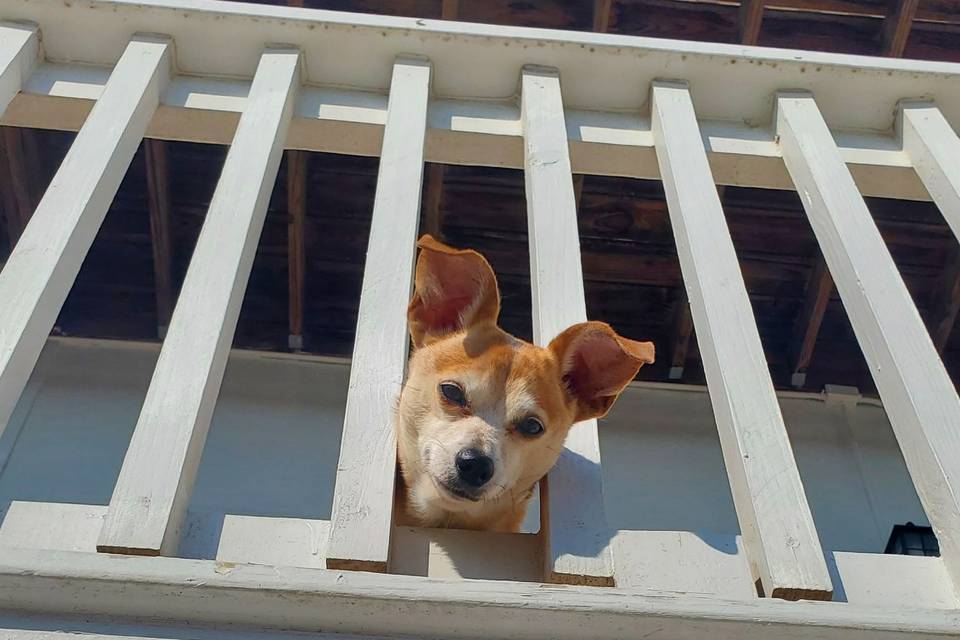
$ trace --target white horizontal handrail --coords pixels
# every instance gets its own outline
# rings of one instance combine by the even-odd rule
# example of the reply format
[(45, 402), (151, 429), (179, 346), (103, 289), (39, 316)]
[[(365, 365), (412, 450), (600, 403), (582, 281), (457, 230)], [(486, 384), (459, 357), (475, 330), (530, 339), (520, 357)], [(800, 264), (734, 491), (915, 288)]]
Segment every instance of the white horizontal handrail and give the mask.
[[(681, 78), (689, 82), (699, 117), (757, 124), (770, 122), (773, 92), (784, 87), (816, 91), (825, 119), (837, 128), (885, 130), (892, 126), (896, 102), (904, 97), (934, 97), (949, 120), (960, 119), (960, 83), (945, 81), (960, 74), (958, 64), (576, 32), (451, 22), (235, 3), (216, 0), (90, 0), (68, 3), (57, 0), (5, 0), (0, 18), (35, 21), (44, 33), (44, 48), (49, 61), (112, 65), (132, 30), (166, 33), (177, 42), (176, 69), (191, 75), (249, 78), (265, 41), (293, 44), (303, 49), (307, 82), (386, 92), (390, 81), (390, 64), (397, 55), (416, 53), (434, 60), (433, 92), (439, 97), (504, 98), (518, 94), (517, 70), (526, 63), (556, 67), (564, 79), (564, 106), (615, 111), (636, 109), (646, 103), (649, 82), (658, 78)], [(97, 38), (77, 38), (77, 30), (88, 27)]]

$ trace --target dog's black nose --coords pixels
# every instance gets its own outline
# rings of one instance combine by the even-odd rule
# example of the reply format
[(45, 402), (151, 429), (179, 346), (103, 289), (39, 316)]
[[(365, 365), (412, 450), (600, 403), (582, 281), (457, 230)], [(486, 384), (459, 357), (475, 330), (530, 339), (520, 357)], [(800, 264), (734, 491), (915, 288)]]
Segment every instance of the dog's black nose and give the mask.
[(481, 487), (485, 484), (492, 478), (494, 470), (493, 460), (476, 449), (471, 448), (469, 449), (464, 449), (458, 452), (455, 459), (457, 469), (461, 480), (470, 487), (477, 488)]

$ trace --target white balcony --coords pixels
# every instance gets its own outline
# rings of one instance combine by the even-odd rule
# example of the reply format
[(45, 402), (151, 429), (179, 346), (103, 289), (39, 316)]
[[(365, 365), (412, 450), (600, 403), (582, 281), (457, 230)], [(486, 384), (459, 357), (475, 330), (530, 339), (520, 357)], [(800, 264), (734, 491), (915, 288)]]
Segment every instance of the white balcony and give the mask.
[[(864, 196), (933, 201), (955, 234), (960, 227), (960, 65), (374, 16), (199, 0), (7, 0), (0, 10), (0, 125), (79, 132), (0, 273), (0, 635), (28, 639), (63, 630), (110, 638), (141, 637), (278, 637), (286, 632), (373, 637), (879, 637), (960, 635), (960, 402), (956, 389), (864, 201)], [(606, 420), (578, 425), (519, 534), (409, 528), (394, 523), (393, 402), (402, 383), (408, 346), (405, 323), (426, 162), (508, 168), (525, 172), (535, 341), (544, 342), (586, 313), (573, 173), (662, 180), (707, 385), (634, 382)], [(301, 151), (380, 157), (352, 360), (231, 350), (238, 316), (283, 153), (289, 180)], [(138, 147), (143, 139), (230, 145), (161, 344), (48, 337)], [(776, 391), (716, 186), (797, 190), (879, 392), (879, 401), (842, 386), (819, 393)], [(882, 554), (891, 522), (930, 523), (940, 545), (938, 558)]]

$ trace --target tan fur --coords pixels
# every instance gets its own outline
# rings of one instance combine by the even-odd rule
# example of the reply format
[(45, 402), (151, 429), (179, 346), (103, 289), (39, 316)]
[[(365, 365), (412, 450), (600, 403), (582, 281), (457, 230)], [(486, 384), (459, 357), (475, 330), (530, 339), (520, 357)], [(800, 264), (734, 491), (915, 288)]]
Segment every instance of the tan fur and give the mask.
[[(545, 349), (514, 338), (495, 325), (500, 306), (495, 277), (487, 261), (475, 252), (454, 250), (426, 236), (421, 240), (414, 297), (410, 305), (409, 320), (415, 350), (410, 360), (408, 376), (399, 401), (397, 417), (398, 453), (403, 482), (398, 502), (401, 522), (422, 526), (518, 531), (534, 486), (556, 462), (573, 422), (604, 415), (644, 362), (653, 362), (653, 345), (620, 338), (605, 323), (583, 323), (566, 330)], [(458, 498), (443, 488), (458, 479), (454, 457), (459, 450), (474, 447), (494, 460), (494, 476), (473, 499)], [(445, 401), (438, 388), (443, 381), (459, 383), (467, 396), (466, 408)], [(543, 433), (532, 438), (519, 432), (515, 426), (531, 415), (544, 425)]]

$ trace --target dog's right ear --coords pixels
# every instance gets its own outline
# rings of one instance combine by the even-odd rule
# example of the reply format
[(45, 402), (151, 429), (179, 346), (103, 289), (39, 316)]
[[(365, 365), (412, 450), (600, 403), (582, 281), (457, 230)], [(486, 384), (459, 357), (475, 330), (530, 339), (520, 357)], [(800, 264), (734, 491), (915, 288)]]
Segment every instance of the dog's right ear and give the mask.
[(420, 251), (416, 267), (414, 294), (408, 308), (408, 320), (411, 337), (415, 347), (420, 347), (444, 336), (485, 323), (496, 324), (499, 313), (500, 303), (496, 277), (490, 265), (482, 255), (472, 250), (457, 250), (442, 243), (425, 234), (417, 243)]

